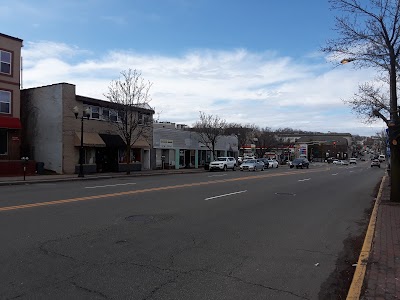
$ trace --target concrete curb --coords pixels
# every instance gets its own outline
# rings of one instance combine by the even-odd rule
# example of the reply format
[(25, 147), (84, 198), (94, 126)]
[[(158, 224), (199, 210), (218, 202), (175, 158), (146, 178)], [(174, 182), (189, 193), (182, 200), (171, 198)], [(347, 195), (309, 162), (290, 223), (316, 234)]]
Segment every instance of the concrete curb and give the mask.
[[(24, 180), (8, 181), (0, 181), (0, 186), (19, 185), (28, 185), (32, 184), (57, 182), (76, 181), (85, 181), (92, 180), (107, 179), (129, 177), (142, 177), (146, 176), (169, 175), (176, 175), (187, 174), (200, 173), (205, 170), (197, 169), (189, 172), (188, 170), (183, 171), (161, 172), (154, 171), (156, 172), (143, 173), (123, 174), (108, 175), (100, 176), (96, 176), (78, 177), (51, 178), (41, 179), (31, 179), (23, 181)], [(54, 175), (55, 177), (58, 175)]]
[(370, 256), (376, 224), (378, 210), (382, 195), (383, 186), (387, 176), (385, 175), (382, 179), (379, 190), (372, 213), (362, 248), (357, 264), (357, 265), (350, 288), (346, 299), (351, 300), (360, 299), (361, 291), (363, 284), (366, 272), (368, 260)]

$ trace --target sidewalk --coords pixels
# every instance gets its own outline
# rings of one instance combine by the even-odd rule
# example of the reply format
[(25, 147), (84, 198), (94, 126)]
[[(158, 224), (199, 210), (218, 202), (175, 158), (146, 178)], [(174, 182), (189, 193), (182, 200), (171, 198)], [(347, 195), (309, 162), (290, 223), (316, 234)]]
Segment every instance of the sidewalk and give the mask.
[(378, 299), (382, 300), (395, 299), (400, 299), (400, 203), (390, 202), (390, 194), (389, 177), (384, 176), (380, 186), (379, 192), (371, 215), (369, 224), (353, 278), (347, 297), (347, 300), (359, 299), (366, 300)]
[(382, 185), (382, 190), (378, 205), (378, 209), (376, 223), (371, 252), (368, 259), (366, 276), (364, 282), (364, 292), (361, 299), (400, 299), (400, 203), (390, 202), (390, 193), (389, 178), (385, 176)]
[(78, 177), (78, 174), (58, 175), (37, 175), (25, 176), (25, 182), (23, 176), (0, 177), (0, 186), (9, 185), (33, 184), (36, 183), (57, 182), (66, 181), (89, 180), (105, 179), (127, 177), (134, 177), (147, 176), (162, 175), (181, 174), (198, 173), (205, 172), (204, 168), (199, 168), (197, 169), (180, 169), (158, 170), (151, 170), (133, 171), (128, 176), (125, 172), (113, 173), (102, 173), (88, 174), (83, 177)]

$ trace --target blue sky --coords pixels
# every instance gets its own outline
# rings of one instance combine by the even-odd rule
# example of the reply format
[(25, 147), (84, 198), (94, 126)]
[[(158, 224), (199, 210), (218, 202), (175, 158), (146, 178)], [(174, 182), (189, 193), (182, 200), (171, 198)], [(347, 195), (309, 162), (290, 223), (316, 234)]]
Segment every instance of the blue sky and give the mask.
[(110, 81), (119, 77), (120, 71), (130, 68), (140, 70), (146, 80), (153, 82), (151, 106), (155, 108), (157, 117), (161, 121), (169, 121), (191, 125), (198, 119), (200, 111), (221, 116), (228, 122), (249, 123), (274, 129), (285, 127), (313, 131), (349, 132), (354, 134), (373, 135), (384, 127), (382, 123), (364, 125), (341, 100), (350, 97), (357, 89), (357, 85), (373, 78), (375, 74), (370, 70), (355, 70), (349, 65), (336, 66), (320, 50), (327, 39), (334, 37), (334, 12), (330, 11), (327, 1), (315, 0), (302, 1), (240, 0), (134, 0), (127, 1), (81, 0), (58, 1), (53, 0), (1, 0), (1, 32), (24, 40), (23, 55), (23, 87), (27, 88), (61, 82), (75, 83), (78, 94), (103, 99)]

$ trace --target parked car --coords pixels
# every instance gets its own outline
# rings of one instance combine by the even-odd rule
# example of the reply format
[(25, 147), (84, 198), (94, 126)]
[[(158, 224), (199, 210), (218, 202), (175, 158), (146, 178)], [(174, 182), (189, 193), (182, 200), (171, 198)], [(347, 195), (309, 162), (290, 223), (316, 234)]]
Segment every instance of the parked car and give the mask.
[(245, 160), (240, 166), (240, 171), (246, 171), (244, 170), (253, 171), (259, 170), (263, 171), (264, 169), (264, 163), (261, 161), (257, 161), (257, 159), (248, 159), (250, 160)]
[(244, 156), (243, 161), (251, 159), (256, 159), (256, 157), (254, 156)]
[(236, 169), (236, 159), (233, 157), (219, 157), (214, 161), (209, 163), (209, 171), (217, 170), (221, 170), (225, 171), (228, 169), (232, 169), (234, 172)]
[(329, 163), (337, 164), (339, 160), (340, 159), (338, 159), (334, 157), (330, 157), (329, 159), (328, 157), (326, 161)]
[(290, 165), (290, 168), (292, 168), (296, 167), (296, 169), (300, 168), (303, 169), (304, 167), (308, 169), (309, 167), (309, 161), (305, 158), (297, 158), (293, 160)]
[(381, 156), (380, 154), (378, 158), (379, 160), (381, 162), (385, 161), (385, 155), (381, 154)]
[(349, 163), (352, 164), (357, 164), (357, 158), (350, 158), (350, 159)]
[(263, 162), (264, 164), (264, 169), (268, 169), (269, 167), (269, 163), (267, 158), (260, 158), (256, 160)]
[(373, 159), (371, 162), (371, 167), (372, 167), (376, 166), (380, 168), (380, 163), (379, 159)]
[(336, 163), (339, 165), (349, 165), (349, 162), (346, 160), (340, 160)]
[(277, 160), (273, 159), (268, 159), (269, 167), (270, 168), (278, 168), (279, 166), (279, 164)]
[(332, 163), (335, 164), (340, 164), (340, 160), (336, 159), (333, 159)]

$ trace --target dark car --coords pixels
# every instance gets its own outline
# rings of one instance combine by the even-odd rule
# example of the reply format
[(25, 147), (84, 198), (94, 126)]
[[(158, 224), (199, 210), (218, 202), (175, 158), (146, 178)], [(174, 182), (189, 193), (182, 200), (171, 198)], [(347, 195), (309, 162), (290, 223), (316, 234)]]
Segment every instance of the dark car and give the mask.
[(264, 163), (264, 166), (267, 170), (269, 167), (268, 159), (266, 158), (260, 158), (256, 160), (260, 161)]
[(290, 168), (292, 168), (296, 167), (296, 169), (301, 168), (301, 169), (306, 168), (308, 169), (309, 167), (309, 161), (305, 158), (297, 158), (293, 160), (290, 165)]

